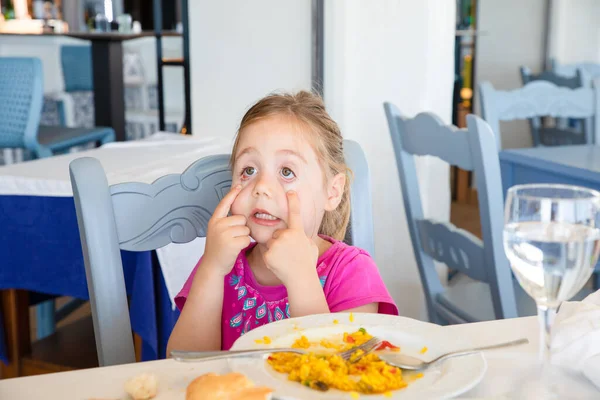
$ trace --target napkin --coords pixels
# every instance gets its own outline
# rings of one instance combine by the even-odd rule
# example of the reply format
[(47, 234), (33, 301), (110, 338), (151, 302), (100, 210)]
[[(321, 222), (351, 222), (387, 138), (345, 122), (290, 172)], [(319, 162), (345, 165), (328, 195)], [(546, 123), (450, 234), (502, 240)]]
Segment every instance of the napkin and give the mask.
[(551, 352), (552, 363), (559, 366), (582, 373), (600, 390), (600, 289), (598, 291), (588, 296), (582, 302), (563, 302), (554, 320), (552, 337)]
[(206, 238), (199, 237), (191, 242), (183, 244), (170, 244), (161, 248), (156, 250), (157, 255), (161, 268), (173, 310), (176, 307), (174, 299), (179, 292), (183, 287), (200, 258), (204, 253)]

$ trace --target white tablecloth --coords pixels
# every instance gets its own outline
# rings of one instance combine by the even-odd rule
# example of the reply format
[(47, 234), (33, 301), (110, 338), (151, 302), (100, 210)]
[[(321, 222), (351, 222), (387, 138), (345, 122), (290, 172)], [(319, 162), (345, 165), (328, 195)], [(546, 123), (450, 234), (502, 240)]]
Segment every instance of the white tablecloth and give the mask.
[[(93, 399), (127, 399), (123, 389), (125, 380), (143, 373), (152, 373), (157, 376), (159, 384), (159, 394), (157, 400), (177, 399), (181, 400), (185, 398), (184, 390), (188, 383), (197, 376), (209, 372), (223, 373), (228, 372), (227, 362), (221, 361), (198, 363), (181, 363), (171, 360), (157, 361), (39, 376), (6, 380), (0, 380), (0, 399), (42, 399), (46, 400)], [(455, 337), (471, 342), (473, 346), (482, 346), (525, 337), (530, 340), (530, 344), (511, 349), (484, 352), (488, 367), (487, 371), (483, 379), (477, 386), (460, 397), (464, 399), (507, 399), (507, 392), (512, 389), (517, 381), (531, 371), (535, 362), (538, 348), (538, 329), (536, 317), (529, 317), (444, 327), (450, 336)], [(582, 385), (590, 385), (582, 377)]]
[[(214, 138), (200, 139), (193, 137), (168, 133), (158, 133), (144, 140), (136, 141), (111, 143), (97, 149), (0, 167), (0, 195), (18, 195), (64, 197), (72, 196), (68, 166), (71, 161), (80, 157), (95, 157), (101, 162), (106, 172), (109, 185), (132, 181), (150, 183), (164, 175), (183, 172), (191, 163), (203, 157), (213, 154), (228, 154), (231, 150), (231, 142)], [(187, 244), (167, 246), (157, 251), (166, 285), (174, 307), (173, 298), (181, 288), (204, 250), (204, 239), (199, 239)]]

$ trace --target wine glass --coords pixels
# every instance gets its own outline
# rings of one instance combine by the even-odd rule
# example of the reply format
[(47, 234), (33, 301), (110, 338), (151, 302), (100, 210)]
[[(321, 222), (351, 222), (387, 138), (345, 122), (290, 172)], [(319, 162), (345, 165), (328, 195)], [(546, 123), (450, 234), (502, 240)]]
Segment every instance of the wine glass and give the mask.
[(583, 377), (552, 365), (550, 352), (551, 326), (558, 307), (581, 290), (592, 274), (600, 253), (600, 192), (576, 186), (547, 184), (516, 185), (508, 190), (505, 208), (504, 248), (512, 269), (520, 285), (536, 301), (540, 330), (540, 368), (517, 385), (515, 398), (553, 399), (557, 398), (600, 398), (600, 394), (591, 387)]

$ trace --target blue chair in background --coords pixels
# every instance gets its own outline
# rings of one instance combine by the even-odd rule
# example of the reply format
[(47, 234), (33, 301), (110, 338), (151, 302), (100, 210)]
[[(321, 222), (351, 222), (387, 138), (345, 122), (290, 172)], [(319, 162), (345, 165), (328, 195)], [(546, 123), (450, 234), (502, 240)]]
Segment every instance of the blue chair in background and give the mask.
[[(94, 142), (103, 144), (114, 141), (115, 135), (113, 128), (71, 128), (56, 126), (39, 126), (43, 99), (43, 76), (41, 60), (34, 58), (16, 58), (0, 57), (0, 148), (9, 149), (19, 148), (28, 150), (32, 158), (42, 158), (66, 151), (72, 147)], [(54, 332), (56, 319), (60, 320), (79, 305), (75, 303), (69, 303), (63, 309), (59, 310), (55, 319), (53, 299), (41, 303), (37, 308), (37, 338), (42, 338)], [(39, 296), (38, 301), (42, 301), (47, 296)]]
[[(548, 118), (533, 117), (529, 119), (533, 144), (535, 148), (545, 143), (551, 143), (553, 138), (562, 137), (564, 144), (580, 144), (583, 137), (582, 134), (583, 125), (580, 120), (572, 119), (558, 118), (554, 119), (554, 124), (549, 124)], [(529, 68), (521, 66), (520, 72), (523, 85), (536, 81), (544, 81), (552, 83), (559, 87), (564, 87), (572, 89), (576, 89), (582, 86), (582, 80), (580, 72), (576, 70), (576, 74), (570, 77), (563, 76), (558, 74), (553, 71), (544, 71), (539, 74), (533, 74)]]
[(0, 57), (0, 94), (1, 98), (0, 111), (0, 148), (22, 148), (30, 151), (33, 158), (42, 158), (66, 151), (72, 147), (94, 142), (103, 144), (114, 141), (115, 135), (114, 130), (108, 127), (86, 128), (71, 128), (59, 126), (39, 126), (43, 95), (43, 76), (41, 60), (34, 58), (14, 58)]
[[(204, 157), (191, 165), (181, 174), (174, 174), (161, 177), (152, 184), (128, 183), (109, 186), (105, 173), (99, 161), (89, 157), (79, 158), (70, 163), (70, 173), (85, 264), (99, 364), (103, 366), (129, 363), (135, 361), (128, 306), (120, 250), (139, 251), (153, 250), (171, 243), (186, 243), (205, 235), (207, 224), (216, 206), (231, 187), (230, 154)], [(344, 149), (347, 165), (355, 172), (351, 186), (351, 229), (346, 241), (373, 253), (373, 234), (369, 172), (365, 155), (358, 143), (344, 140)]]
[(81, 45), (63, 45), (61, 48), (61, 63), (65, 88), (65, 92), (89, 91), (93, 91), (93, 72), (91, 46)]
[(550, 82), (560, 87), (566, 87), (572, 89), (578, 88), (582, 86), (582, 80), (580, 72), (576, 70), (574, 76), (566, 76), (560, 75), (553, 71), (544, 71), (538, 74), (533, 74), (531, 70), (527, 67), (522, 66), (520, 69), (520, 73), (523, 85), (527, 84), (534, 81), (545, 81)]
[[(95, 106), (93, 68), (91, 49), (90, 45), (80, 44), (73, 45), (62, 45), (60, 49), (60, 59), (64, 88), (61, 92), (45, 93), (43, 118), (44, 123), (48, 125), (62, 125), (72, 127), (93, 127), (95, 123)], [(155, 133), (158, 129), (157, 84), (149, 82), (144, 66), (143, 49), (124, 49), (123, 59), (124, 96), (126, 112), (126, 134), (127, 140), (136, 140)], [(179, 110), (168, 108), (165, 113), (166, 123), (165, 130), (172, 132), (179, 132)]]
[(557, 145), (580, 144), (590, 144), (597, 143), (596, 136), (600, 134), (600, 88), (584, 87), (574, 89), (558, 86), (548, 81), (533, 81), (518, 89), (507, 91), (497, 90), (488, 82), (483, 82), (479, 86), (482, 114), (483, 118), (491, 127), (496, 137), (498, 149), (501, 150), (501, 140), (500, 121), (520, 120), (538, 117), (571, 118), (582, 120), (583, 131), (554, 129), (543, 131), (543, 137), (533, 138), (533, 142), (548, 146)]
[[(399, 172), (407, 221), (423, 287), (430, 321), (439, 324), (454, 324), (515, 317), (536, 314), (535, 304), (512, 278), (508, 261), (504, 253), (502, 240), (503, 222), (503, 199), (497, 146), (491, 129), (483, 120), (471, 115), (467, 116), (468, 129), (458, 129), (453, 126), (445, 126), (437, 116), (424, 112), (411, 119), (404, 118), (393, 104), (385, 103), (385, 109)], [(414, 157), (423, 155), (436, 156), (449, 164), (474, 173), (478, 195), (483, 241), (450, 223), (429, 220), (423, 212)], [(457, 272), (445, 287), (441, 282), (434, 266), (434, 260), (444, 263)]]
[[(437, 116), (429, 113), (422, 113), (411, 119), (404, 118), (393, 104), (384, 104), (400, 177), (406, 215), (413, 247), (425, 295), (430, 322), (442, 324), (466, 323), (521, 316), (531, 316), (536, 314), (536, 304), (524, 291), (513, 276), (503, 249), (504, 206), (498, 150), (494, 134), (486, 122), (474, 115), (467, 115), (467, 129), (459, 129), (453, 126), (445, 126)], [(482, 236), (482, 240), (450, 223), (436, 221), (426, 218), (423, 211), (415, 165), (415, 156), (433, 155), (452, 165), (473, 172), (477, 189)], [(434, 266), (434, 260), (443, 263), (456, 272), (445, 287), (441, 282)], [(575, 300), (580, 300), (590, 294), (592, 290), (584, 289), (575, 296)]]
[(583, 86), (587, 87), (591, 87), (594, 81), (600, 77), (600, 63), (586, 62), (567, 64), (562, 64), (553, 58), (551, 61), (551, 70), (557, 74), (566, 77), (572, 77), (578, 74), (581, 76)]
[(63, 45), (60, 49), (60, 58), (61, 68), (64, 85), (64, 91), (56, 93), (47, 94), (48, 98), (45, 102), (45, 106), (52, 103), (56, 109), (52, 115), (58, 115), (58, 122), (51, 125), (59, 125), (73, 127), (93, 127), (95, 123), (95, 117), (93, 73), (91, 46), (87, 45)]

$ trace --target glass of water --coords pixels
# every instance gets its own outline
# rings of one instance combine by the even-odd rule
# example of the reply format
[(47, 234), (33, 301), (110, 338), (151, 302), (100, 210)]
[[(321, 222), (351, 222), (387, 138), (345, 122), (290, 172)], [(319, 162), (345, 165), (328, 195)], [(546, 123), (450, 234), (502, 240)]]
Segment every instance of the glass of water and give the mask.
[[(509, 189), (505, 207), (504, 248), (512, 269), (520, 285), (536, 301), (540, 330), (540, 359), (542, 366), (533, 376), (529, 376), (517, 389), (517, 398), (578, 398), (576, 392), (584, 390), (585, 384), (574, 375), (551, 365), (550, 352), (552, 323), (558, 307), (562, 302), (570, 299), (581, 290), (593, 273), (600, 251), (600, 192), (582, 187), (546, 184), (517, 185)], [(581, 395), (588, 396), (592, 391)]]

